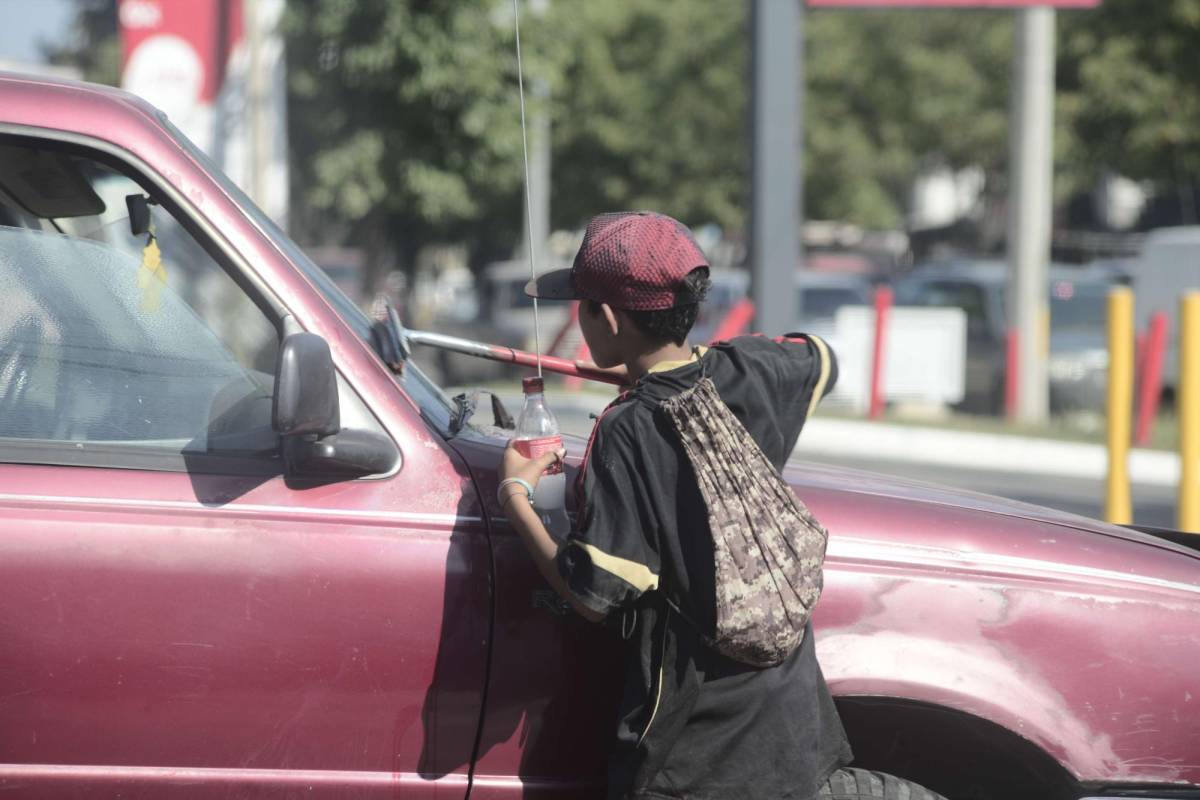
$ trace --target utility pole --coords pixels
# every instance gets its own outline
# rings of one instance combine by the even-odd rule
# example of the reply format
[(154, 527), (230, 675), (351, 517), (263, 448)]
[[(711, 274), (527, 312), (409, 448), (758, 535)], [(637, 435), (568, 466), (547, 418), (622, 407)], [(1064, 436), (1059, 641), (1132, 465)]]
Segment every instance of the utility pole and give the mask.
[(249, 64), (247, 86), (248, 137), (249, 141), (248, 192), (255, 203), (262, 207), (267, 206), (265, 168), (267, 147), (265, 138), (266, 130), (265, 110), (266, 94), (266, 79), (264, 75), (262, 45), (258, 0), (245, 0), (243, 8), (244, 18), (244, 34), (248, 48)]
[[(529, 218), (523, 229), (520, 259), (528, 259), (531, 247), (539, 271), (550, 268), (545, 262), (546, 246), (550, 233), (551, 135), (549, 111), (550, 95), (548, 83), (544, 78), (534, 74), (529, 81), (530, 95), (532, 100), (529, 129), (529, 173), (530, 189), (529, 206), (524, 212)], [(548, 10), (550, 0), (529, 0), (528, 8), (533, 18), (543, 18)]]
[(545, 263), (546, 244), (550, 234), (550, 194), (551, 160), (550, 125), (548, 110), (549, 94), (547, 82), (538, 76), (530, 80), (530, 94), (533, 101), (529, 129), (530, 160), (529, 167), (530, 191), (530, 207), (524, 212), (529, 215), (528, 224), (523, 227), (522, 248), (521, 257), (527, 259), (531, 245), (529, 238), (532, 230), (534, 254), (539, 271), (550, 267)]
[(802, 77), (803, 3), (798, 0), (754, 0), (751, 17), (752, 37), (751, 59), (752, 107), (751, 136), (751, 236), (749, 252), (752, 270), (752, 298), (755, 304), (755, 328), (766, 333), (783, 334), (796, 323), (795, 273), (800, 263), (800, 227), (802, 222), (801, 123), (803, 82)]
[(1009, 204), (1008, 213), (1009, 325), (1017, 331), (1017, 420), (1028, 424), (1046, 421), (1049, 408), (1047, 360), (1049, 330), (1048, 269), (1052, 215), (1053, 125), (1055, 78), (1055, 10), (1048, 7), (1033, 7), (1017, 11), (1016, 42), (1014, 52)]

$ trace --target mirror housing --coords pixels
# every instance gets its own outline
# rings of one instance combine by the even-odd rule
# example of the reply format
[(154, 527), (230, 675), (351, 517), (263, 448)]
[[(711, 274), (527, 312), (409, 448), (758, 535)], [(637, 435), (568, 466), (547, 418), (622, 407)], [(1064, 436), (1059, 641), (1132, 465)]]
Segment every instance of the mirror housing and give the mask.
[(151, 220), (150, 201), (146, 195), (134, 193), (125, 196), (131, 234), (136, 237), (149, 233)]
[(328, 345), (322, 337), (308, 332), (297, 332), (286, 335), (280, 346), (276, 367), (276, 379), (272, 410), (272, 427), (283, 437), (306, 436), (322, 437), (338, 433), (340, 429), (340, 417), (336, 374)]
[(318, 439), (307, 437), (293, 437), (285, 439), (283, 453), (289, 474), (310, 477), (348, 478), (389, 473), (397, 466), (398, 451), (392, 441), (384, 435), (370, 430), (344, 429), (337, 434)]
[(399, 452), (390, 438), (376, 431), (341, 428), (337, 375), (327, 341), (315, 334), (298, 330), (291, 318), (284, 324), (286, 333), (281, 344), (277, 361), (275, 389), (272, 401), (272, 426), (282, 437), (282, 452), (288, 475), (300, 477), (344, 479), (391, 472), (398, 464)]

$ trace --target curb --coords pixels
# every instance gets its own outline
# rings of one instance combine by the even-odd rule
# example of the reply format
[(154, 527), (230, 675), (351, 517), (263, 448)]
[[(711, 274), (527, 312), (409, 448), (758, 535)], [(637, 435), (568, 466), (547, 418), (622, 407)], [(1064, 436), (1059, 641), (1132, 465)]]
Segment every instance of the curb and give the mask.
[[(1105, 480), (1107, 473), (1107, 449), (1101, 445), (1013, 435), (981, 433), (863, 421), (831, 419), (817, 417), (806, 424), (794, 454), (797, 458), (819, 454), (928, 464), (978, 470), (1097, 480)], [(1172, 487), (1178, 486), (1180, 471), (1178, 455), (1165, 451), (1134, 449), (1130, 453), (1129, 468), (1131, 483)]]

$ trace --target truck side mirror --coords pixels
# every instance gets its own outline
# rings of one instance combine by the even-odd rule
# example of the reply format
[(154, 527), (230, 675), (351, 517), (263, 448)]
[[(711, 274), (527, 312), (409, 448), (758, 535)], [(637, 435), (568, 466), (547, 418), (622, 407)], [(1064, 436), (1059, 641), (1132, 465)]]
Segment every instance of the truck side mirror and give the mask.
[(276, 379), (272, 410), (272, 423), (274, 430), (283, 436), (325, 436), (337, 433), (341, 429), (336, 374), (328, 345), (322, 337), (308, 332), (296, 332), (288, 335), (283, 339), (277, 360)]
[(297, 330), (284, 336), (279, 352), (272, 412), (272, 426), (283, 438), (282, 451), (288, 474), (293, 477), (344, 479), (389, 472), (398, 464), (399, 452), (392, 440), (383, 434), (369, 430), (341, 429), (336, 371), (327, 342), (318, 335)]

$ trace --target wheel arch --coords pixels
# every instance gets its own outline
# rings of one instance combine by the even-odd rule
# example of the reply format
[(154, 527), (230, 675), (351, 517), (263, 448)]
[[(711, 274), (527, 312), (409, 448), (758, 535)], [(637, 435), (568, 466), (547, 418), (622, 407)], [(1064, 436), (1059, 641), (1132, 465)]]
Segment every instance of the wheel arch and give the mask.
[(866, 695), (837, 696), (836, 702), (855, 755), (853, 766), (897, 775), (955, 800), (997, 800), (1014, 797), (1038, 798), (1042, 800), (1068, 800), (1079, 796), (1079, 783), (1054, 757), (1030, 740), (996, 722), (953, 708), (906, 698)]

